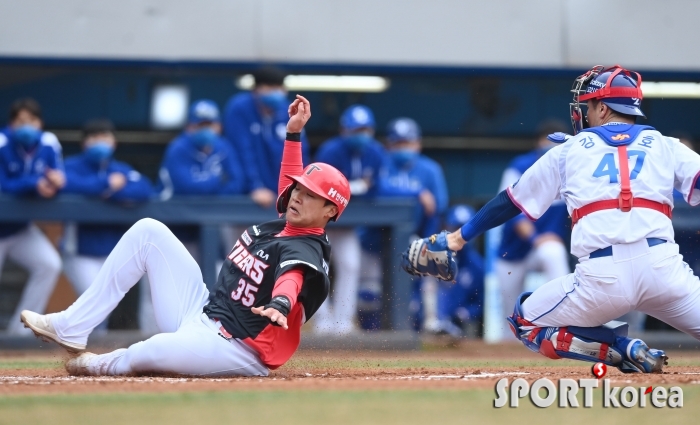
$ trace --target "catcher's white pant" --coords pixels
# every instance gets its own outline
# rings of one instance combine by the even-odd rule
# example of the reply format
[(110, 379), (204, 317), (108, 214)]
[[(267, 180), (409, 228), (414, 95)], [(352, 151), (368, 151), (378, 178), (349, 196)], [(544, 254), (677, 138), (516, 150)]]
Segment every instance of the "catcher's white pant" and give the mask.
[[(546, 241), (535, 248), (521, 261), (506, 261), (498, 259), (495, 263), (494, 268), (498, 280), (501, 299), (501, 317), (506, 317), (512, 314), (517, 298), (524, 290), (526, 274), (533, 271), (542, 271), (548, 282), (571, 272), (568, 261), (568, 253), (565, 246), (561, 242), (555, 241)], [(503, 328), (501, 334), (501, 338), (510, 338), (507, 324), (503, 322)]]
[(61, 259), (57, 251), (40, 229), (31, 223), (27, 228), (18, 233), (5, 238), (0, 238), (0, 271), (6, 257), (8, 257), (28, 271), (29, 275), (19, 302), (8, 324), (7, 333), (13, 335), (31, 335), (31, 331), (23, 326), (19, 319), (21, 311), (26, 309), (40, 313), (44, 312), (49, 299), (52, 294), (61, 271)]
[(595, 327), (615, 319), (632, 310), (638, 310), (655, 317), (700, 340), (700, 282), (691, 269), (682, 259), (677, 245), (671, 242), (649, 247), (646, 240), (630, 244), (613, 245), (613, 256), (590, 259), (586, 257), (581, 258), (575, 272), (549, 282), (537, 289), (523, 303), (524, 318), (537, 326), (544, 327), (578, 326), (585, 327)]
[(351, 331), (354, 327), (355, 316), (357, 311), (358, 289), (360, 278), (360, 266), (361, 248), (359, 238), (354, 229), (343, 229), (333, 228), (326, 231), (333, 248), (332, 261), (334, 281), (332, 295), (326, 299), (315, 315), (314, 327), (318, 332), (335, 333), (342, 333)]
[(128, 230), (107, 258), (93, 283), (68, 309), (55, 315), (52, 321), (58, 336), (66, 341), (85, 344), (91, 331), (105, 319), (127, 292), (144, 274), (148, 275), (157, 325), (162, 333), (124, 349), (98, 356), (93, 361), (100, 365), (99, 370), (108, 375), (119, 375), (143, 372), (155, 372), (213, 376), (267, 376), (268, 370), (261, 362), (256, 352), (237, 339), (229, 341), (219, 336), (215, 323), (202, 314), (202, 310), (208, 299), (209, 293), (203, 281), (199, 267), (180, 241), (159, 221), (144, 218)]

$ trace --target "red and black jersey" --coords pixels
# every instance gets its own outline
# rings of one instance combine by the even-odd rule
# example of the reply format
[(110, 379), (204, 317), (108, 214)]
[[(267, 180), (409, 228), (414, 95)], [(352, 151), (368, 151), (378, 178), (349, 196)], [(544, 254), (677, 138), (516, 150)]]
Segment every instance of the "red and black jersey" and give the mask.
[[(301, 325), (314, 314), (325, 300), (329, 291), (328, 265), (331, 248), (326, 233), (320, 235), (308, 234), (296, 236), (279, 236), (285, 227), (286, 219), (282, 218), (250, 227), (244, 231), (225, 260), (218, 277), (217, 282), (209, 297), (209, 304), (204, 307), (204, 311), (210, 318), (219, 320), (226, 331), (234, 337), (242, 340), (258, 351), (263, 362), (269, 367), (274, 368), (284, 363), (298, 347)], [(285, 272), (300, 268), (303, 272), (303, 283), (294, 306), (288, 316), (288, 331), (272, 325), (268, 318), (252, 313), (251, 308), (267, 305), (271, 300), (275, 283)]]

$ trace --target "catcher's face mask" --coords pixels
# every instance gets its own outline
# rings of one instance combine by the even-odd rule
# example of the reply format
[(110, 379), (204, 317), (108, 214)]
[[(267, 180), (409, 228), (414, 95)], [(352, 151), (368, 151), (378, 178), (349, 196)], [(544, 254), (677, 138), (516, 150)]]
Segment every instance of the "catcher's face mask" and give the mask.
[(600, 74), (605, 68), (601, 65), (595, 66), (585, 73), (577, 77), (573, 83), (571, 91), (573, 94), (573, 100), (570, 104), (570, 114), (574, 135), (578, 134), (583, 128), (583, 123), (584, 115), (580, 106), (580, 97), (585, 94), (588, 84)]

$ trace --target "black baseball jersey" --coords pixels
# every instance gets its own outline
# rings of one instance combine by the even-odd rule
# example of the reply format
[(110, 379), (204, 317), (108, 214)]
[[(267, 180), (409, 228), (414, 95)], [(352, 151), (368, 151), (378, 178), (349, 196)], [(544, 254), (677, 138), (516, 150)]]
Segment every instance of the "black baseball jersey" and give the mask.
[(204, 311), (210, 318), (219, 320), (227, 331), (234, 337), (241, 339), (250, 338), (254, 340), (270, 323), (269, 319), (251, 312), (252, 307), (264, 306), (270, 302), (276, 281), (283, 273), (296, 268), (304, 268), (304, 281), (297, 301), (303, 305), (306, 319), (310, 318), (319, 308), (329, 293), (328, 265), (331, 248), (326, 234), (276, 237), (285, 228), (286, 220), (282, 218), (247, 228), (242, 234), (225, 260), (219, 274), (217, 282), (209, 297), (209, 304), (204, 307)]

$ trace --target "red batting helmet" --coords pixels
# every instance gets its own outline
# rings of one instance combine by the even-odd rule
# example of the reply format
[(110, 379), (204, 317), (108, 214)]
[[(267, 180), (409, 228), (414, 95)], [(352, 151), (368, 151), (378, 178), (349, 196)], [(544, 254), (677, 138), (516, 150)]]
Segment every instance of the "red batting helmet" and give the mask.
[[(338, 170), (329, 164), (321, 163), (312, 163), (306, 167), (300, 176), (285, 175), (292, 180), (304, 186), (316, 194), (332, 202), (338, 209), (338, 213), (331, 220), (336, 221), (340, 216), (349, 203), (350, 197), (350, 189), (349, 184), (345, 176)], [(277, 211), (281, 214), (286, 212), (292, 190), (295, 184), (290, 184), (279, 197), (277, 201)]]

